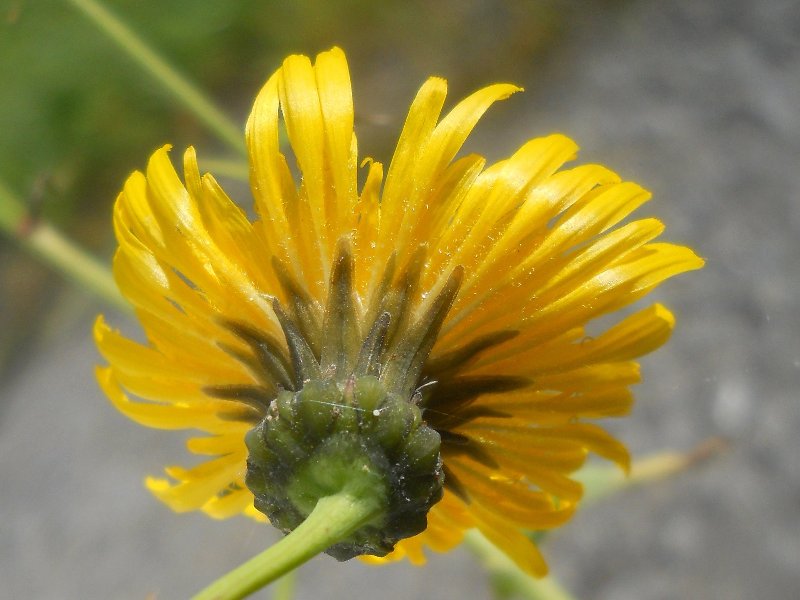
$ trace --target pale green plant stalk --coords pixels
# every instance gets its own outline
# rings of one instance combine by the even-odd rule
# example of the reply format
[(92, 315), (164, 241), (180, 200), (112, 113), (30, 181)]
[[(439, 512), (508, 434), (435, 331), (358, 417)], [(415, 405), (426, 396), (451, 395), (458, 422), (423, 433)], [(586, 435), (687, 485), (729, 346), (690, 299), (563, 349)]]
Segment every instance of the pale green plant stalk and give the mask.
[(96, 0), (67, 0), (89, 18), (97, 27), (111, 39), (131, 58), (143, 69), (162, 84), (169, 92), (204, 123), (224, 142), (239, 154), (245, 154), (242, 127), (237, 126), (196, 87), (147, 45), (140, 37)]
[(285, 575), (275, 582), (272, 600), (294, 600), (297, 578), (297, 576), (299, 569), (292, 570)]
[(21, 201), (14, 195), (4, 182), (0, 181), (0, 229), (16, 240), (21, 246), (34, 254), (74, 282), (118, 308), (131, 310), (117, 289), (110, 270), (99, 261), (73, 243), (51, 225), (31, 218)]
[(507, 591), (509, 597), (530, 600), (575, 600), (572, 596), (551, 577), (536, 579), (522, 572), (509, 557), (499, 550), (478, 531), (474, 529), (467, 532), (465, 539), (465, 544), (478, 558), (493, 578), (494, 589)]
[(258, 555), (217, 580), (196, 595), (192, 600), (237, 600), (247, 596), (276, 580), (341, 540), (378, 515), (384, 507), (369, 495), (357, 495), (344, 490), (337, 494), (322, 498), (305, 521), (285, 537)]

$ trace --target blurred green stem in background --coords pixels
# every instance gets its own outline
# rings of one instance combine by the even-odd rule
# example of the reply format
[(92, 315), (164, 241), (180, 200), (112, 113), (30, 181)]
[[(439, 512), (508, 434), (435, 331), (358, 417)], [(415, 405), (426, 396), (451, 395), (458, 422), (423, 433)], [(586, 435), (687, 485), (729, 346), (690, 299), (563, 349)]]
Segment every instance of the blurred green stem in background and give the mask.
[(144, 41), (96, 0), (67, 0), (81, 11), (146, 71), (156, 79), (216, 134), (224, 142), (240, 154), (245, 154), (243, 128), (236, 125), (199, 90), (148, 46)]
[(588, 503), (596, 501), (628, 488), (659, 481), (680, 473), (701, 463), (719, 454), (728, 448), (728, 442), (722, 438), (713, 437), (706, 440), (688, 452), (664, 451), (634, 461), (627, 476), (615, 466), (589, 465), (576, 472), (576, 478), (584, 485), (584, 494), (581, 502), (585, 507)]
[(501, 551), (489, 541), (478, 531), (478, 530), (474, 529), (467, 532), (465, 539), (465, 544), (478, 558), (490, 574), (495, 598), (501, 599), (522, 598), (526, 600), (574, 600), (572, 596), (551, 577), (536, 579), (521, 571), (506, 554)]
[(0, 229), (16, 240), (22, 246), (36, 255), (74, 282), (116, 307), (126, 310), (130, 308), (118, 291), (110, 270), (93, 257), (75, 245), (50, 225), (36, 220), (29, 214), (24, 205), (0, 179)]
[(248, 162), (234, 159), (214, 158), (202, 159), (201, 157), (200, 162), (204, 170), (207, 170), (217, 176), (227, 177), (235, 180), (247, 182), (249, 179), (249, 167)]

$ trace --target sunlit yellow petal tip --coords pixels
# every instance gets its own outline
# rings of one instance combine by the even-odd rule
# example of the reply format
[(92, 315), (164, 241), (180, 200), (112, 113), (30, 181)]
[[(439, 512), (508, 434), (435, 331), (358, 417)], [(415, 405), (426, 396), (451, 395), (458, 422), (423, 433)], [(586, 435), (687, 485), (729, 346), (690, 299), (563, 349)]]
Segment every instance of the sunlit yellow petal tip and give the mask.
[(144, 484), (147, 489), (157, 495), (163, 494), (165, 492), (171, 487), (167, 480), (153, 477), (146, 477), (144, 480)]
[(99, 344), (102, 339), (105, 330), (107, 326), (105, 322), (104, 316), (101, 314), (95, 318), (93, 326), (93, 338), (96, 344)]
[[(246, 484), (247, 433), (261, 430), (280, 397), (287, 435), (317, 436), (316, 411), (288, 416), (292, 403), (327, 388), (336, 403), (354, 406), (349, 384), (378, 381), (402, 413), (430, 430), (436, 461), (428, 502), (445, 495), (407, 537), (364, 560), (375, 564), (401, 559), (423, 565), (428, 550), (444, 552), (461, 543), (465, 531), (476, 528), (529, 575), (544, 576), (548, 567), (528, 531), (556, 527), (571, 517), (583, 492), (572, 476), (591, 452), (630, 470), (629, 450), (594, 421), (628, 414), (634, 400), (629, 387), (641, 380), (637, 360), (667, 342), (676, 317), (660, 303), (642, 307), (597, 334), (593, 322), (636, 303), (668, 278), (703, 266), (704, 260), (684, 246), (657, 241), (665, 226), (655, 219), (634, 217), (651, 193), (600, 165), (570, 166), (579, 146), (561, 133), (533, 139), (495, 164), (463, 151), (464, 143), (489, 107), (523, 89), (503, 82), (479, 89), (444, 112), (448, 82), (436, 76), (425, 81), (412, 101), (391, 161), (359, 159), (349, 67), (340, 47), (316, 56), (290, 55), (259, 91), (245, 129), (256, 220), (234, 204), (211, 175), (201, 175), (194, 147), (184, 151), (181, 180), (165, 145), (154, 152), (144, 172), (130, 175), (114, 207), (114, 226), (119, 246), (114, 262), (115, 280), (135, 308), (146, 337), (142, 344), (127, 339), (98, 316), (92, 329), (95, 342), (107, 365), (96, 369), (98, 384), (114, 406), (133, 421), (152, 428), (198, 430), (204, 433), (187, 441), (187, 450), (204, 459), (193, 468), (168, 467), (164, 477), (147, 478), (144, 485), (160, 500), (178, 512), (198, 510), (217, 520), (240, 514), (266, 522)], [(339, 409), (329, 417), (343, 432), (366, 431), (372, 422), (363, 417), (355, 429)], [(281, 151), (281, 128), (287, 132), (291, 151)], [(274, 487), (272, 478), (258, 484), (268, 492)]]
[(661, 321), (666, 324), (669, 329), (673, 329), (675, 325), (675, 318), (673, 313), (666, 307), (659, 303), (657, 303), (652, 306), (652, 311), (655, 318)]

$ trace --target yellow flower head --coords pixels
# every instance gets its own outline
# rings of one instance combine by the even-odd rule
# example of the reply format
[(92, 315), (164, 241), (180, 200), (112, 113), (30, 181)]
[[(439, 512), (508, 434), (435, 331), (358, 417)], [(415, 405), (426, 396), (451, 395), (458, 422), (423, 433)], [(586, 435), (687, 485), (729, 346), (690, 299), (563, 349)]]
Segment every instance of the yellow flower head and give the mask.
[[(675, 322), (668, 309), (656, 304), (627, 317), (601, 335), (587, 337), (583, 328), (589, 321), (633, 303), (667, 278), (703, 264), (689, 248), (653, 241), (664, 229), (656, 218), (623, 221), (650, 197), (647, 191), (596, 164), (562, 169), (576, 154), (577, 146), (562, 134), (533, 139), (506, 159), (487, 167), (481, 155), (457, 155), (468, 134), (491, 104), (519, 90), (510, 84), (491, 85), (467, 97), (440, 120), (447, 84), (440, 78), (429, 78), (414, 99), (385, 177), (382, 163), (358, 159), (349, 73), (344, 54), (337, 48), (318, 56), (314, 65), (306, 56), (289, 56), (259, 93), (245, 130), (256, 221), (233, 203), (210, 174), (200, 175), (193, 148), (185, 151), (182, 183), (163, 148), (153, 154), (145, 173), (132, 173), (116, 203), (113, 220), (119, 245), (113, 268), (120, 289), (134, 307), (148, 339), (145, 344), (130, 341), (98, 319), (95, 330), (97, 345), (109, 365), (98, 369), (98, 380), (113, 404), (129, 418), (149, 427), (199, 430), (207, 434), (188, 440), (189, 451), (209, 458), (193, 468), (167, 467), (167, 479), (147, 479), (148, 489), (176, 511), (200, 510), (217, 519), (243, 513), (259, 518), (246, 482), (247, 434), (284, 415), (311, 385), (336, 386), (335, 398), (353, 397), (355, 374), (408, 405), (408, 430), (428, 428), (415, 444), (432, 443), (439, 452), (425, 493), (427, 519), (380, 561), (407, 556), (414, 563), (424, 562), (424, 546), (443, 552), (457, 545), (468, 528), (477, 528), (530, 574), (545, 574), (546, 564), (525, 532), (560, 526), (572, 515), (583, 490), (570, 476), (592, 452), (628, 468), (627, 449), (590, 420), (627, 414), (633, 401), (628, 387), (639, 381), (637, 358), (665, 343)], [(281, 115), (301, 178), (297, 183), (278, 142)], [(284, 431), (286, 453), (302, 452), (305, 431)], [(343, 420), (346, 406), (336, 399), (328, 418)], [(324, 430), (329, 425), (312, 414), (304, 421)], [(359, 168), (366, 172), (359, 190)]]

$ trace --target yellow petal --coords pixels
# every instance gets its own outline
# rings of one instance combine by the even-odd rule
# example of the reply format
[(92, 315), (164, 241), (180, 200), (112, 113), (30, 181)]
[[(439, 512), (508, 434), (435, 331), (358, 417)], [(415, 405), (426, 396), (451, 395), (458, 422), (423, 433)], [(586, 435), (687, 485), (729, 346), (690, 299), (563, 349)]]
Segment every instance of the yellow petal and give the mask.
[[(482, 89), (460, 102), (435, 128), (428, 139), (426, 144), (418, 149), (418, 158), (411, 176), (413, 185), (406, 199), (393, 242), (397, 248), (413, 248), (412, 238), (415, 225), (422, 219), (426, 218), (431, 205), (430, 199), (431, 191), (459, 150), (469, 134), (491, 104), (507, 97), (520, 89), (515, 86), (504, 84), (497, 84)], [(387, 179), (387, 195), (389, 192), (389, 180)]]
[(96, 376), (101, 388), (112, 403), (118, 410), (137, 423), (150, 427), (160, 429), (196, 429), (213, 433), (237, 432), (243, 437), (251, 425), (244, 423), (220, 419), (215, 406), (196, 407), (185, 405), (168, 405), (137, 402), (132, 401), (124, 394), (116, 380), (111, 369), (107, 368), (96, 368)]
[[(146, 485), (152, 493), (176, 512), (184, 512), (202, 508), (233, 484), (241, 487), (239, 482), (243, 481), (245, 453), (243, 452), (207, 461), (189, 470), (174, 467), (167, 469), (169, 476), (178, 481), (174, 485), (165, 479), (147, 478)], [(246, 503), (241, 503), (240, 510), (244, 507)]]
[(338, 47), (320, 54), (316, 57), (315, 72), (324, 125), (326, 169), (329, 173), (331, 182), (328, 193), (332, 206), (329, 212), (327, 224), (328, 231), (336, 235), (329, 235), (332, 250), (338, 236), (342, 234), (355, 204), (356, 196), (356, 176), (357, 150), (353, 128), (354, 121), (352, 91), (348, 67), (344, 54)]
[(253, 495), (245, 488), (230, 492), (223, 496), (215, 496), (202, 505), (201, 510), (209, 516), (215, 519), (226, 519), (243, 513), (253, 503)]
[(526, 536), (518, 530), (517, 526), (504, 520), (494, 512), (477, 505), (470, 510), (475, 517), (477, 526), (483, 535), (507, 555), (521, 569), (526, 573), (534, 577), (542, 577), (547, 574), (548, 569), (543, 557), (534, 543)]
[(304, 224), (312, 233), (313, 252), (308, 258), (308, 263), (303, 265), (308, 279), (313, 282), (316, 278), (328, 279), (331, 248), (325, 226), (331, 209), (329, 196), (326, 189), (325, 170), (325, 140), (322, 113), (313, 67), (308, 57), (297, 55), (289, 57), (284, 61), (279, 82), (280, 103), (288, 136), (302, 176), (301, 201), (307, 201), (310, 212), (310, 220)]
[(246, 138), (250, 167), (250, 179), (256, 210), (261, 217), (259, 224), (264, 231), (263, 237), (271, 253), (282, 261), (299, 269), (299, 259), (291, 242), (293, 238), (284, 207), (297, 205), (295, 187), (284, 156), (280, 151), (279, 140), (279, 105), (278, 82), (282, 73), (279, 71), (270, 77), (258, 94), (246, 126)]
[(229, 433), (222, 435), (190, 438), (187, 442), (187, 449), (191, 452), (195, 454), (217, 456), (229, 454), (233, 452), (245, 452), (244, 439), (234, 434)]
[(382, 201), (384, 217), (381, 224), (381, 233), (397, 230), (408, 200), (413, 192), (415, 182), (414, 171), (417, 167), (421, 149), (426, 147), (435, 127), (446, 96), (447, 86), (446, 82), (439, 78), (429, 78), (420, 89), (412, 103), (388, 170)]

